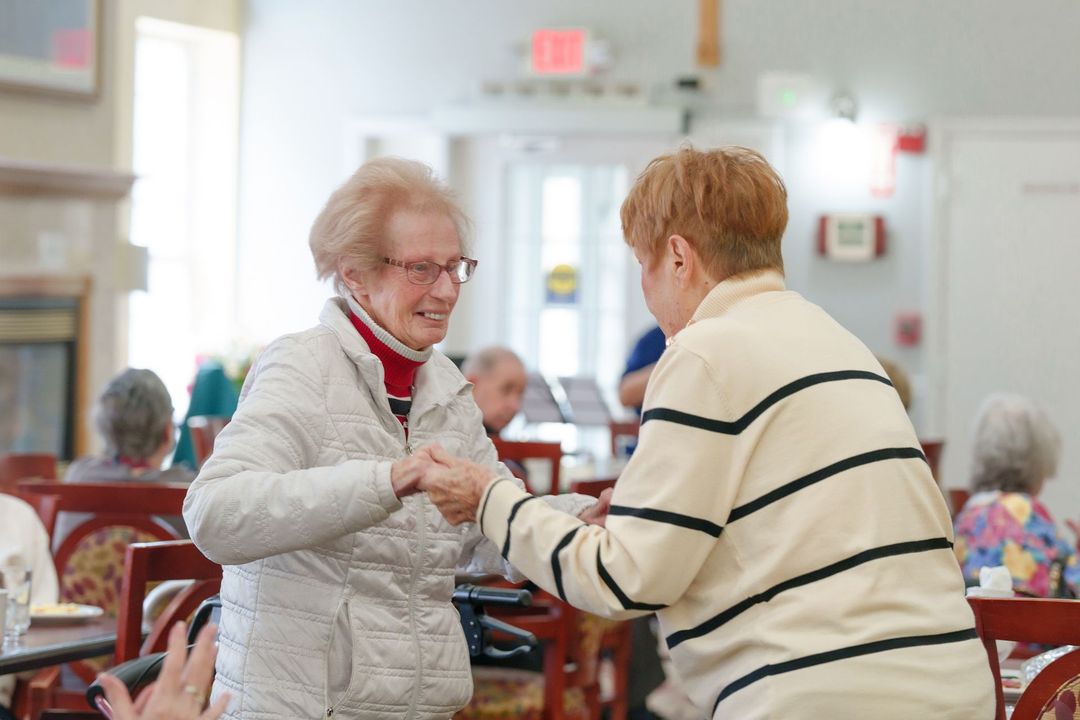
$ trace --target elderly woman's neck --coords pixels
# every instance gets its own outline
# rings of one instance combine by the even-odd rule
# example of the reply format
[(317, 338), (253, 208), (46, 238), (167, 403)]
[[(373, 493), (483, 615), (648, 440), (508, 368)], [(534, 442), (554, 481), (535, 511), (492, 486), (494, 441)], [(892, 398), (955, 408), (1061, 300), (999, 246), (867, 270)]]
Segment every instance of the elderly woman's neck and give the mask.
[(366, 309), (361, 306), (352, 295), (346, 295), (345, 299), (351, 312), (369, 329), (376, 338), (394, 352), (411, 361), (424, 363), (431, 357), (432, 347), (421, 350), (416, 350), (405, 345), (377, 322)]

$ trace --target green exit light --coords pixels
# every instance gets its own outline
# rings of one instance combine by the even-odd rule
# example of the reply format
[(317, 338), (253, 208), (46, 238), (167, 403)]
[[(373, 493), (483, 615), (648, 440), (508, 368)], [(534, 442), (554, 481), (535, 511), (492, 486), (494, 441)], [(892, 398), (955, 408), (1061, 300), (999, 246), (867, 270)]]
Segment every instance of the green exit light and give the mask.
[(782, 93), (781, 100), (784, 105), (791, 107), (795, 105), (797, 100), (797, 97), (795, 92), (791, 90), (787, 90)]

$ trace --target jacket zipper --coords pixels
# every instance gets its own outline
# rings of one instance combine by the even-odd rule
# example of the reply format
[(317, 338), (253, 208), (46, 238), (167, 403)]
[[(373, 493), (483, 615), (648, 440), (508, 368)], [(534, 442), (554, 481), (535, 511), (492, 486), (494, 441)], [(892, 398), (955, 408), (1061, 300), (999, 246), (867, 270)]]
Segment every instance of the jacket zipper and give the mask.
[[(330, 655), (335, 637), (335, 632), (337, 619), (343, 609), (348, 613), (348, 600), (343, 597), (339, 602), (331, 623), (330, 636), (324, 655), (324, 665), (326, 669), (324, 675), (324, 703), (326, 707), (325, 717), (330, 718), (334, 715), (335, 709), (331, 703), (329, 697), (330, 671)], [(351, 677), (347, 687), (341, 698), (347, 697), (352, 686), (352, 679)]]
[[(422, 678), (422, 656), (416, 621), (416, 609), (415, 605), (416, 587), (420, 570), (421, 561), (426, 543), (426, 520), (423, 501), (419, 500), (416, 504), (417, 526), (417, 550), (415, 555), (411, 574), (408, 601), (409, 620), (416, 661), (414, 677), (414, 685), (406, 718), (415, 718)], [(407, 440), (405, 446), (407, 456), (412, 454), (411, 443)]]

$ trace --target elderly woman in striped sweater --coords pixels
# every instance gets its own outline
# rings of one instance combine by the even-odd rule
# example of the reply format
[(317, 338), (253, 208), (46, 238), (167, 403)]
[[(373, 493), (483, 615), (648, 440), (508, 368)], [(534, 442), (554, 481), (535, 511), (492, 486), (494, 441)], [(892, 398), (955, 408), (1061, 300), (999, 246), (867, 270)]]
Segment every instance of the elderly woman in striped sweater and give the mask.
[(990, 718), (994, 711), (993, 685), (953, 552), (950, 518), (900, 400), (871, 351), (820, 308), (785, 288), (780, 244), (787, 220), (786, 187), (760, 154), (740, 147), (701, 151), (685, 148), (654, 160), (639, 177), (622, 207), (623, 232), (641, 267), (642, 292), (670, 343), (648, 383), (638, 448), (615, 486), (605, 528), (553, 512), (514, 484), (448, 452), (433, 452), (441, 467), (425, 474), (419, 484), (451, 522), (476, 521), (515, 566), (547, 590), (590, 612), (620, 619), (656, 611), (676, 668), (694, 702), (713, 718)]

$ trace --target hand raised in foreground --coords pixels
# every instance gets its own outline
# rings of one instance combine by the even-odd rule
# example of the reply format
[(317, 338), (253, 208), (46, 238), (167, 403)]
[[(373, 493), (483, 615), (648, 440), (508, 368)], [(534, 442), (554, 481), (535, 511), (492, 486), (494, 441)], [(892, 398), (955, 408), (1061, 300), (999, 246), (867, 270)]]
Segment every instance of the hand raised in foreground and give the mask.
[(438, 508), (448, 522), (452, 525), (475, 521), (477, 509), (481, 498), (488, 485), (497, 478), (495, 473), (489, 468), (449, 454), (438, 445), (433, 445), (426, 448), (436, 465), (419, 480), (419, 489), (426, 492), (429, 498)]
[(114, 720), (215, 720), (221, 716), (229, 702), (229, 694), (223, 693), (212, 706), (204, 709), (207, 694), (211, 685), (217, 649), (214, 640), (217, 627), (211, 624), (201, 630), (189, 658), (187, 653), (185, 623), (175, 624), (169, 634), (167, 652), (157, 681), (145, 689), (134, 704), (125, 685), (115, 677), (104, 673), (99, 679), (112, 710)]

